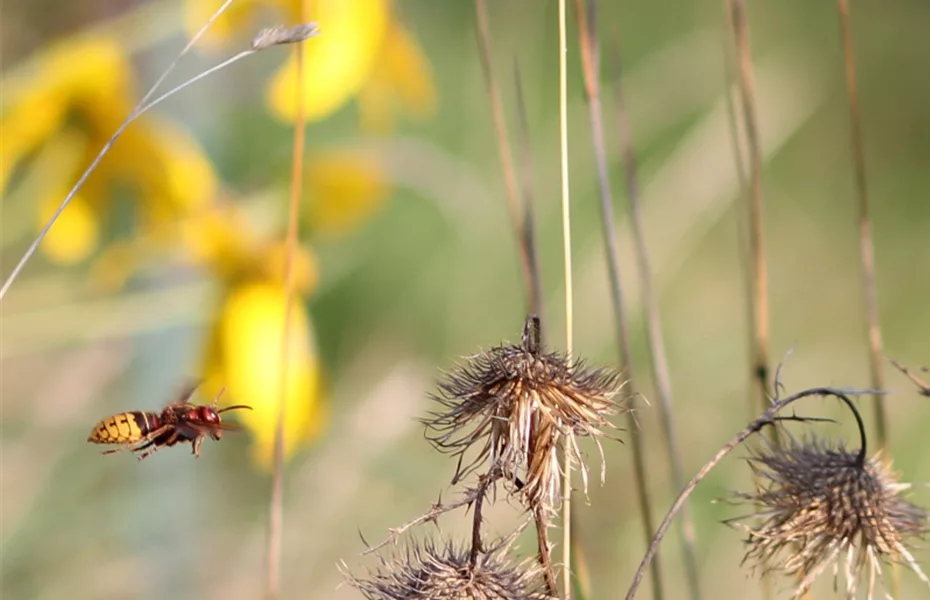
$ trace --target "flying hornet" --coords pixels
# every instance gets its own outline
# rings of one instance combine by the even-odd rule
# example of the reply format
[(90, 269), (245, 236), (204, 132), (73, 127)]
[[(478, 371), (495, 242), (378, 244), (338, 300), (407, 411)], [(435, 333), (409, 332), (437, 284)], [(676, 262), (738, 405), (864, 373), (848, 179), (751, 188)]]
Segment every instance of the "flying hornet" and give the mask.
[(123, 446), (102, 452), (108, 454), (129, 450), (134, 453), (143, 451), (137, 458), (141, 461), (161, 448), (188, 442), (192, 442), (192, 453), (199, 458), (202, 443), (208, 436), (220, 441), (223, 431), (234, 431), (242, 429), (238, 423), (221, 421), (220, 413), (236, 409), (253, 409), (247, 405), (233, 405), (217, 410), (216, 405), (225, 388), (219, 392), (212, 404), (194, 404), (189, 402), (200, 381), (185, 386), (174, 400), (165, 406), (161, 413), (149, 411), (128, 411), (105, 418), (95, 425), (87, 441), (98, 444), (119, 444)]

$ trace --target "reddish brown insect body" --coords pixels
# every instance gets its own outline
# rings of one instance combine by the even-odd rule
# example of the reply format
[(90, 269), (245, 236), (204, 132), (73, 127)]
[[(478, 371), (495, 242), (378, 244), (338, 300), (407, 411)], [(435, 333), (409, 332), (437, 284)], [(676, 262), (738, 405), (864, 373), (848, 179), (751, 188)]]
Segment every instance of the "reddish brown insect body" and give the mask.
[(162, 447), (170, 447), (179, 443), (192, 442), (192, 454), (199, 458), (201, 445), (207, 436), (220, 441), (223, 430), (232, 431), (239, 430), (240, 426), (236, 423), (222, 421), (220, 413), (235, 409), (252, 409), (246, 405), (236, 405), (217, 410), (215, 406), (222, 390), (212, 405), (197, 405), (188, 402), (198, 384), (186, 386), (176, 400), (166, 406), (160, 414), (147, 411), (134, 411), (121, 413), (101, 420), (95, 427), (88, 438), (89, 442), (101, 444), (123, 444), (118, 448), (102, 452), (108, 454), (125, 450), (144, 451), (138, 458), (142, 460)]

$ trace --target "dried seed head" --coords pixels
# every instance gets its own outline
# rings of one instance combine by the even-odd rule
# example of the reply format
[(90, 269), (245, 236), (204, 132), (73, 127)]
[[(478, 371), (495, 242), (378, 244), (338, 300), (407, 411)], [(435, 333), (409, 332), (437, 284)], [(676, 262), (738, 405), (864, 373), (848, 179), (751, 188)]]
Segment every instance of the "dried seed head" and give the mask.
[(740, 527), (749, 533), (747, 554), (744, 560), (750, 560), (765, 570), (779, 570), (802, 579), (794, 597), (803, 594), (824, 570), (832, 565), (835, 574), (843, 564), (848, 598), (853, 598), (862, 575), (868, 573), (868, 592), (871, 599), (876, 578), (881, 579), (881, 562), (896, 562), (909, 565), (921, 579), (930, 584), (906, 545), (907, 538), (922, 538), (928, 531), (928, 513), (904, 499), (902, 493), (911, 486), (897, 482), (893, 473), (877, 457), (867, 461), (863, 452), (849, 452), (843, 446), (829, 447), (827, 443), (814, 439), (801, 443), (791, 439), (783, 449), (770, 444), (748, 460), (757, 477), (757, 490), (754, 494), (736, 493), (736, 501), (754, 504), (760, 507), (755, 514), (731, 520), (735, 522), (762, 517), (764, 521), (759, 526), (740, 523)]
[(450, 543), (439, 549), (431, 541), (407, 547), (405, 552), (383, 560), (380, 569), (363, 577), (349, 576), (349, 581), (367, 600), (554, 600), (545, 592), (541, 571), (535, 561), (510, 562), (502, 549), (479, 555), (473, 566), (467, 549), (456, 548)]
[[(605, 418), (620, 411), (613, 399), (623, 384), (618, 372), (604, 369), (587, 369), (582, 361), (571, 361), (561, 353), (544, 353), (540, 346), (538, 318), (532, 315), (527, 319), (521, 345), (502, 345), (471, 357), (439, 383), (439, 393), (432, 397), (442, 405), (443, 411), (430, 413), (430, 418), (424, 420), (428, 430), (427, 437), (439, 451), (458, 456), (459, 464), (453, 484), (490, 460), (489, 468), (500, 468), (507, 478), (515, 481), (521, 476), (525, 477), (521, 488), (524, 499), (533, 507), (543, 503), (552, 507), (559, 496), (560, 471), (557, 450), (561, 436), (567, 436), (572, 459), (579, 463), (586, 483), (586, 470), (575, 438), (579, 436), (599, 437), (612, 424)], [(477, 447), (472, 459), (465, 459), (465, 453)]]

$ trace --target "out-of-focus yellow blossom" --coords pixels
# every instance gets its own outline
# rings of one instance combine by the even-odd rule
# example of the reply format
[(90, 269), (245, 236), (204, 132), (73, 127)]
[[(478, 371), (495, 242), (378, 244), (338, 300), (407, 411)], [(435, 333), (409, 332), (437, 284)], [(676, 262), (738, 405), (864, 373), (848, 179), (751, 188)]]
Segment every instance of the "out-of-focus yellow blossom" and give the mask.
[[(28, 85), (17, 86), (17, 97), (4, 99), (4, 112), (0, 117), (0, 192), (6, 191), (13, 173), (19, 168), (26, 168), (31, 156), (52, 145), (56, 167), (43, 176), (37, 202), (43, 217), (51, 214), (133, 108), (132, 70), (121, 47), (112, 39), (80, 37), (55, 43), (34, 62), (37, 66)], [(144, 229), (162, 230), (162, 239), (171, 240), (170, 229), (179, 214), (210, 201), (217, 185), (212, 167), (197, 143), (183, 130), (147, 114), (130, 125), (86, 181), (73, 202), (60, 216), (41, 249), (51, 259), (60, 262), (78, 262), (96, 250), (101, 222), (109, 211), (112, 187), (128, 190), (139, 205)]]
[(395, 23), (387, 33), (379, 59), (369, 78), (358, 94), (358, 99), (362, 128), (368, 131), (382, 132), (390, 129), (393, 124), (393, 113), (400, 108), (416, 117), (431, 118), (436, 111), (437, 95), (432, 79), (429, 63), (408, 31), (399, 23)]
[(337, 150), (316, 156), (309, 162), (306, 181), (309, 197), (306, 212), (310, 227), (317, 234), (334, 237), (344, 234), (357, 226), (381, 206), (388, 191), (387, 178), (382, 166), (375, 157)]
[[(183, 243), (194, 251), (194, 259), (219, 277), (222, 283), (222, 294), (204, 358), (203, 376), (208, 393), (216, 394), (223, 385), (227, 388), (220, 402), (224, 405), (249, 404), (254, 411), (240, 413), (238, 418), (253, 434), (253, 455), (257, 466), (262, 469), (271, 468), (282, 376), (285, 309), (284, 265), (286, 244), (280, 238), (265, 240), (251, 234), (248, 221), (235, 205), (230, 203), (189, 216), (181, 226)], [(302, 446), (317, 436), (326, 418), (319, 359), (316, 349), (311, 322), (303, 301), (314, 289), (318, 277), (314, 255), (304, 247), (298, 246), (292, 266), (295, 293), (291, 313), (287, 359), (286, 415), (284, 445), (287, 460)]]
[[(364, 123), (383, 130), (390, 124), (394, 99), (398, 97), (403, 108), (415, 115), (430, 115), (434, 109), (436, 97), (427, 60), (416, 43), (394, 16), (391, 0), (312, 0), (309, 4), (309, 19), (319, 23), (322, 34), (303, 46), (303, 87), (301, 97), (306, 120), (311, 122), (328, 117), (352, 98), (358, 98), (364, 104), (362, 114)], [(260, 8), (270, 8), (284, 14), (287, 24), (301, 21), (301, 0), (240, 0), (216, 20), (202, 39), (215, 43), (227, 41), (236, 30), (252, 36), (259, 27), (259, 22), (250, 18)], [(267, 103), (276, 117), (289, 122), (296, 120), (298, 104), (296, 56), (292, 53), (282, 67), (273, 77), (267, 90)], [(193, 34), (201, 28), (216, 8), (211, 0), (187, 0), (186, 20), (189, 33)]]
[[(224, 384), (227, 390), (221, 401), (226, 404), (243, 403), (253, 406), (253, 411), (243, 411), (238, 418), (253, 434), (253, 457), (259, 469), (270, 470), (273, 463), (274, 439), (278, 415), (282, 373), (285, 363), (283, 352), (286, 294), (280, 282), (253, 280), (244, 282), (232, 288), (224, 300), (213, 335), (205, 366), (205, 385), (213, 391)], [(317, 435), (325, 418), (325, 403), (322, 397), (321, 374), (309, 318), (297, 297), (292, 309), (289, 324), (289, 347), (286, 354), (287, 379), (285, 396), (284, 459), (288, 459), (305, 443)]]

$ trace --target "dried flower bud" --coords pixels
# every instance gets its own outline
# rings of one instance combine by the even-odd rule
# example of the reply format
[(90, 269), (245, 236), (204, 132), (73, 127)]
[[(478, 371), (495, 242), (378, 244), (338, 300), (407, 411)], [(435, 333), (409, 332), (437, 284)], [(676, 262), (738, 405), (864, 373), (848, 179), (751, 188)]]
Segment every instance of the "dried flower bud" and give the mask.
[(741, 523), (737, 525), (748, 532), (748, 550), (743, 562), (749, 559), (765, 570), (779, 570), (802, 579), (795, 593), (795, 598), (804, 593), (827, 567), (843, 565), (848, 598), (854, 598), (861, 577), (867, 572), (870, 599), (877, 579), (881, 579), (882, 561), (908, 564), (928, 586), (930, 582), (917, 564), (906, 544), (907, 538), (922, 538), (928, 531), (928, 513), (905, 499), (901, 494), (911, 486), (897, 482), (893, 473), (877, 457), (867, 461), (863, 452), (849, 452), (843, 446), (829, 447), (827, 443), (814, 439), (801, 443), (791, 439), (783, 449), (770, 444), (750, 458), (749, 462), (759, 481), (755, 494), (736, 493), (737, 502), (759, 506), (754, 514), (730, 520), (736, 522), (761, 517), (765, 520), (758, 526)]
[[(433, 396), (443, 407), (444, 411), (431, 413), (429, 419), (424, 420), (428, 430), (427, 437), (438, 450), (458, 456), (459, 464), (453, 484), (489, 460), (488, 468), (500, 468), (506, 477), (513, 480), (525, 475), (521, 491), (529, 506), (538, 506), (540, 502), (552, 507), (559, 496), (560, 484), (557, 449), (562, 436), (567, 436), (570, 455), (580, 465), (586, 483), (586, 471), (575, 437), (580, 436), (600, 437), (604, 428), (612, 426), (606, 417), (620, 411), (613, 399), (623, 384), (617, 371), (602, 369), (587, 369), (582, 361), (571, 361), (560, 353), (544, 353), (540, 347), (538, 318), (532, 315), (527, 319), (521, 345), (503, 345), (473, 356), (439, 383), (439, 393)], [(475, 456), (466, 462), (465, 454), (472, 448), (477, 448)]]
[(349, 581), (367, 600), (554, 600), (546, 593), (539, 566), (532, 559), (515, 564), (509, 560), (502, 549), (478, 555), (473, 565), (467, 549), (457, 548), (448, 542), (444, 548), (437, 548), (430, 540), (421, 544), (409, 545), (403, 553), (382, 560), (381, 568), (365, 577), (349, 576)]

